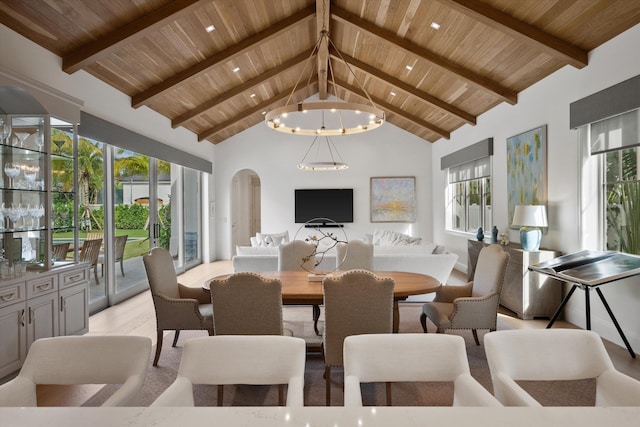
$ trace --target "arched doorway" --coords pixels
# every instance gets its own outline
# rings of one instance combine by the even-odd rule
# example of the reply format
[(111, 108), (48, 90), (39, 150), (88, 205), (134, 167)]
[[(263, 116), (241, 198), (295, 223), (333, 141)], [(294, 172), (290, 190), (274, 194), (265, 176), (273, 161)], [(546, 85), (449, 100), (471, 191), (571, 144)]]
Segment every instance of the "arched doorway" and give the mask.
[(235, 254), (235, 246), (250, 246), (250, 237), (260, 232), (261, 220), (261, 184), (260, 179), (255, 171), (249, 169), (245, 169), (237, 172), (233, 177), (231, 183), (231, 254)]

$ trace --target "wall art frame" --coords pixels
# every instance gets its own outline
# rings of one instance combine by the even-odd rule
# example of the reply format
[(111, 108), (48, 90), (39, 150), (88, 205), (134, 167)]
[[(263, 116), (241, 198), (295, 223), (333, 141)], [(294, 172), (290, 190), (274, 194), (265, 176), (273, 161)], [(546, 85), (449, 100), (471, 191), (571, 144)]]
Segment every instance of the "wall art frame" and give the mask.
[(507, 138), (506, 148), (507, 152), (507, 180), (508, 202), (508, 223), (510, 229), (520, 229), (512, 225), (513, 216), (516, 205), (547, 205), (547, 125), (545, 124), (511, 137)]
[(370, 218), (371, 222), (405, 222), (412, 223), (416, 221), (416, 184), (415, 176), (400, 176), (396, 177), (370, 177)]

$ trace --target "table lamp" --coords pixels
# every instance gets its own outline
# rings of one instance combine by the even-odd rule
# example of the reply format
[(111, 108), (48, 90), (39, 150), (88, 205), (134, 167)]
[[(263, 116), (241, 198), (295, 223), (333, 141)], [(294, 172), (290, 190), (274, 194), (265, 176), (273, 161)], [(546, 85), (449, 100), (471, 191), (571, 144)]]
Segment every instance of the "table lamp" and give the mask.
[(523, 250), (533, 252), (538, 251), (540, 245), (542, 234), (541, 227), (548, 227), (545, 205), (519, 205), (515, 207), (512, 226), (520, 226), (520, 242)]

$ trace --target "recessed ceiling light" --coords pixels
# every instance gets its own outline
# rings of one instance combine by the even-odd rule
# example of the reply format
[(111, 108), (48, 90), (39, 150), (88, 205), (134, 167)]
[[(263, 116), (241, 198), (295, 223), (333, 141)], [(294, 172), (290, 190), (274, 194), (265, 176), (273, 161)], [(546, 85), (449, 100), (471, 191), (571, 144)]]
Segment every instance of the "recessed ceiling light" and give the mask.
[(253, 98), (257, 95), (254, 93), (253, 93), (249, 96), (252, 98)]
[(405, 68), (409, 71), (410, 71), (414, 68), (412, 66), (408, 65), (406, 65)]
[(215, 29), (214, 25), (210, 25), (205, 28), (205, 29), (207, 32), (211, 32), (215, 30)]
[(437, 22), (432, 22), (430, 26), (432, 26), (430, 27), (436, 30), (439, 30), (440, 28), (440, 24), (436, 23)]
[(241, 69), (239, 67), (235, 67), (232, 71), (235, 72), (237, 72)]
[(390, 95), (392, 96), (396, 96), (396, 93), (392, 91), (391, 93), (390, 91)]

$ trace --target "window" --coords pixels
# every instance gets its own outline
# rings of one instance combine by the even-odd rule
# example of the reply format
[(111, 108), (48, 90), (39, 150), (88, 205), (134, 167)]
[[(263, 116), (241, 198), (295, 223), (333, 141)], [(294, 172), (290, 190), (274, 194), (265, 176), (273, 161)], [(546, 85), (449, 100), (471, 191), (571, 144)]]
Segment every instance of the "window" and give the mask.
[(481, 226), (485, 231), (491, 229), (491, 181), (490, 177), (485, 177), (466, 181), (449, 183), (448, 187), (449, 203), (448, 215), (449, 219), (447, 228), (452, 230), (468, 232), (475, 232)]
[(601, 156), (602, 178), (601, 195), (603, 215), (602, 231), (606, 249), (634, 254), (640, 254), (640, 173), (638, 166), (640, 155), (640, 132), (639, 127), (640, 109), (617, 116), (590, 124), (590, 139), (591, 153)]
[(441, 168), (447, 171), (448, 181), (446, 196), (446, 226), (447, 230), (467, 232), (476, 232), (481, 226), (485, 231), (490, 230), (492, 225), (491, 204), (491, 171), (490, 162), (493, 151), (493, 142), (490, 138), (442, 158)]

